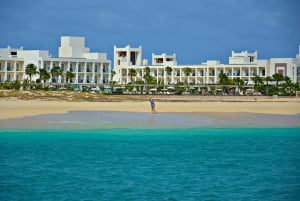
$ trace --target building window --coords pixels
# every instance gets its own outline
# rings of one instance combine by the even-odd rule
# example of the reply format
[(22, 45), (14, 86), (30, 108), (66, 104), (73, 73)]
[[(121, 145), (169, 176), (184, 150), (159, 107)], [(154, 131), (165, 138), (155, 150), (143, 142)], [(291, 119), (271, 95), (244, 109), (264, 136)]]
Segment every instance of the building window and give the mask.
[(163, 58), (156, 58), (156, 63), (163, 63)]
[(126, 57), (126, 51), (122, 51), (120, 52), (119, 53), (119, 57)]

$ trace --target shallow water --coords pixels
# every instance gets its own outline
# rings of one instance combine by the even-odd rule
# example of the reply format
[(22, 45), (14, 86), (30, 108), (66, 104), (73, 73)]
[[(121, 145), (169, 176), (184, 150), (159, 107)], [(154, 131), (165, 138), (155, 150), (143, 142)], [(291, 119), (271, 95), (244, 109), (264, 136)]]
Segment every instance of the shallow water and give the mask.
[(0, 120), (0, 128), (25, 129), (83, 129), (96, 129), (119, 128), (188, 128), (211, 127), (291, 127), (300, 127), (300, 114), (294, 115), (279, 115), (265, 114), (243, 113), (160, 113), (156, 114), (139, 112), (124, 112), (102, 111), (71, 111), (63, 114), (51, 114), (31, 116), (20, 118), (16, 118)]
[(46, 130), (16, 129), (0, 130), (0, 200), (130, 200), (299, 200), (300, 184), (300, 128), (178, 128), (176, 129), (123, 129), (69, 130)]

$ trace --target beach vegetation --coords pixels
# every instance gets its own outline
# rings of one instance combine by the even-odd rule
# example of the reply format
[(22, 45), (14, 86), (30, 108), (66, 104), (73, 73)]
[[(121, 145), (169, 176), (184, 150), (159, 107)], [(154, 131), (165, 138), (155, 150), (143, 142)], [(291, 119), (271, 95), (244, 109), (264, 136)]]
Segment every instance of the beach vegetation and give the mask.
[(111, 92), (115, 91), (114, 90), (114, 88), (116, 85), (117, 84), (116, 81), (110, 81), (109, 85), (111, 89)]
[(62, 72), (60, 67), (59, 66), (55, 66), (51, 69), (52, 81), (53, 82), (57, 82), (58, 81), (58, 77), (62, 75)]
[(182, 82), (178, 82), (175, 86), (174, 88), (175, 90), (175, 94), (179, 94), (177, 95), (182, 94), (183, 94), (185, 90), (185, 86), (183, 85), (186, 85)]
[(230, 80), (226, 74), (225, 73), (221, 73), (218, 75), (219, 81), (218, 83), (221, 85), (229, 85), (231, 81)]
[(113, 81), (113, 77), (116, 75), (116, 71), (112, 70), (111, 73), (111, 78)]
[(170, 82), (170, 77), (173, 69), (169, 66), (167, 66), (166, 68), (165, 66), (165, 70), (167, 77), (167, 84), (171, 83)]
[(75, 74), (73, 72), (67, 71), (65, 74), (66, 81), (69, 85), (71, 80), (72, 82), (72, 78), (73, 80), (75, 78)]
[(189, 85), (189, 78), (192, 71), (192, 69), (190, 67), (187, 67), (183, 68), (183, 70), (184, 74), (188, 77), (187, 78), (185, 81), (186, 84)]
[(128, 70), (128, 76), (130, 76), (131, 83), (133, 83), (133, 76), (134, 78), (137, 74), (136, 70), (131, 68), (131, 69)]
[(232, 81), (233, 84), (236, 85), (237, 88), (236, 93), (238, 95), (242, 94), (240, 92), (240, 87), (244, 85), (245, 81), (244, 83), (244, 80), (238, 77), (239, 78), (234, 78)]
[(20, 90), (16, 87), (15, 82), (4, 81), (6, 82), (2, 83), (1, 83), (0, 87), (1, 89), (12, 90), (10, 89)]
[(144, 71), (145, 73), (143, 77), (145, 81), (145, 86), (147, 95), (149, 93), (149, 89), (148, 85), (154, 83), (155, 81), (155, 80), (151, 74), (150, 73), (150, 69), (148, 66), (144, 68)]
[(264, 80), (266, 83), (266, 91), (265, 89), (266, 95), (269, 95), (269, 83), (274, 80), (272, 78), (271, 76), (268, 76), (264, 78)]
[(263, 83), (263, 79), (259, 76), (257, 74), (256, 76), (252, 78), (252, 80), (254, 83), (254, 87), (258, 87), (259, 85)]
[(45, 88), (45, 83), (48, 82), (46, 81), (50, 79), (50, 73), (45, 69), (40, 69), (39, 72), (40, 80), (44, 81), (43, 82), (43, 88)]
[(276, 73), (272, 75), (273, 80), (276, 81), (276, 85), (277, 87), (280, 81), (284, 81), (284, 79), (285, 79), (283, 75), (278, 73)]
[(25, 69), (25, 74), (29, 76), (30, 82), (32, 81), (32, 76), (38, 73), (37, 68), (34, 64), (28, 64)]

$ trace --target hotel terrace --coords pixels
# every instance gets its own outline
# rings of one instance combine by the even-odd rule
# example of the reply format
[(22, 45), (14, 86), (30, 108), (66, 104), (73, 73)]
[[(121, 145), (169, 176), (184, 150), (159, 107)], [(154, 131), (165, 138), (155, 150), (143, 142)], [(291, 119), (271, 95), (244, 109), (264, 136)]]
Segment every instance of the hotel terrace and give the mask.
[[(300, 82), (300, 45), (298, 55), (294, 58), (272, 58), (268, 60), (259, 60), (257, 51), (252, 53), (245, 51), (237, 53), (233, 51), (229, 59), (229, 64), (222, 64), (216, 60), (210, 60), (198, 65), (177, 65), (176, 54), (168, 55), (164, 53), (159, 55), (152, 54), (152, 63), (150, 66), (147, 60), (142, 58), (142, 47), (134, 48), (127, 46), (123, 48), (118, 48), (114, 45), (114, 69), (111, 68), (111, 61), (107, 59), (107, 53), (90, 53), (90, 49), (85, 47), (85, 37), (77, 37), (61, 36), (61, 45), (58, 50), (59, 54), (58, 58), (53, 58), (48, 51), (42, 50), (23, 50), (23, 48), (16, 49), (9, 47), (0, 49), (0, 82), (13, 81), (21, 81), (30, 77), (25, 72), (27, 64), (33, 64), (37, 66), (37, 70), (42, 69), (46, 69), (49, 73), (53, 67), (60, 67), (63, 73), (58, 79), (51, 77), (47, 83), (50, 84), (54, 83), (67, 84), (65, 75), (67, 71), (74, 73), (75, 77), (67, 82), (75, 85), (102, 86), (107, 85), (113, 80), (120, 85), (125, 85), (132, 82), (144, 81), (145, 68), (149, 67), (151, 76), (155, 79), (156, 83), (172, 84), (183, 83), (187, 83), (195, 85), (217, 84), (219, 80), (219, 74), (224, 73), (231, 79), (238, 78), (242, 79), (248, 84), (253, 84), (252, 78), (256, 76), (265, 77), (278, 73), (290, 77), (292, 82)], [(130, 69), (136, 70), (136, 76), (130, 76)], [(167, 75), (166, 66), (172, 69), (171, 75)], [(33, 81), (39, 78), (38, 73), (32, 77)], [(185, 68), (189, 68), (191, 73), (185, 74)], [(115, 74), (112, 79), (112, 70)]]

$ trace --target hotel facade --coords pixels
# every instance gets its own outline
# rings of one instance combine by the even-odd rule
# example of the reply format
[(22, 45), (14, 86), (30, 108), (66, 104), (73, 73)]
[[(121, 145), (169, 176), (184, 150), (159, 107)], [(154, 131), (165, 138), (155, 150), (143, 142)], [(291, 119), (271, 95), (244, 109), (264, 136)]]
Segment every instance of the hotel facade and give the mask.
[[(222, 73), (226, 74), (230, 79), (239, 78), (243, 80), (248, 84), (253, 84), (252, 78), (256, 76), (263, 78), (278, 73), (290, 77), (293, 83), (300, 82), (300, 45), (298, 55), (294, 58), (272, 58), (268, 60), (258, 60), (258, 52), (251, 53), (246, 51), (236, 53), (233, 50), (229, 59), (229, 64), (222, 64), (217, 60), (210, 60), (198, 65), (177, 65), (176, 54), (168, 55), (165, 53), (158, 55), (152, 54), (152, 64), (148, 66), (148, 62), (146, 59), (142, 59), (142, 47), (132, 48), (128, 45), (128, 46), (121, 48), (114, 46), (114, 70), (116, 74), (113, 79), (120, 84), (125, 84), (143, 80), (145, 73), (145, 67), (150, 67), (150, 75), (155, 79), (157, 83), (173, 84), (182, 83), (187, 83), (195, 85), (217, 84), (219, 80), (219, 74)], [(136, 72), (136, 77), (135, 75), (131, 81), (130, 69), (134, 69)], [(166, 67), (172, 68), (171, 75), (167, 74)], [(190, 68), (191, 73), (185, 75), (185, 68)]]
[[(69, 83), (81, 85), (97, 85), (108, 84), (111, 80), (111, 61), (107, 59), (107, 53), (90, 53), (90, 49), (85, 47), (85, 37), (75, 37), (63, 36), (61, 39), (61, 45), (59, 48), (59, 54), (58, 58), (53, 58), (48, 51), (42, 50), (23, 50), (23, 48), (18, 48), (18, 49), (9, 47), (0, 49), (0, 82), (13, 81), (22, 81), (30, 78), (25, 72), (26, 66), (29, 64), (34, 64), (37, 68), (37, 72), (40, 69), (45, 69), (50, 73), (52, 68), (59, 67), (63, 73), (56, 80), (52, 75), (48, 82), (51, 83), (57, 83), (66, 84), (67, 82), (65, 74), (68, 71), (74, 73), (74, 78), (68, 81)], [(32, 80), (38, 79), (40, 75), (36, 74), (32, 76)]]
[[(195, 65), (177, 65), (176, 54), (169, 55), (165, 53), (157, 55), (152, 53), (152, 60), (150, 66), (147, 60), (142, 58), (142, 47), (133, 48), (128, 45), (121, 48), (114, 46), (114, 68), (111, 67), (111, 61), (107, 59), (107, 53), (90, 53), (89, 48), (85, 47), (85, 37), (79, 37), (61, 36), (61, 45), (58, 49), (59, 55), (57, 58), (53, 58), (47, 50), (25, 50), (22, 48), (13, 48), (9, 47), (0, 49), (0, 82), (5, 82), (22, 81), (30, 78), (25, 72), (27, 64), (33, 64), (37, 66), (37, 71), (40, 69), (45, 69), (50, 73), (51, 69), (58, 66), (64, 72), (56, 80), (52, 75), (47, 84), (58, 83), (67, 85), (66, 72), (68, 71), (74, 73), (75, 77), (67, 82), (76, 85), (84, 85), (93, 86), (108, 85), (112, 80), (121, 86), (139, 81), (144, 81), (145, 68), (149, 67), (151, 75), (157, 83), (169, 84), (186, 83), (197, 85), (218, 84), (220, 72), (226, 74), (230, 79), (239, 78), (243, 80), (248, 84), (253, 84), (252, 78), (256, 76), (263, 78), (278, 73), (290, 77), (292, 82), (300, 82), (300, 45), (299, 52), (295, 58), (271, 58), (267, 60), (258, 60), (258, 52), (246, 52), (248, 51), (236, 52), (232, 51), (228, 64), (222, 64), (217, 60), (209, 60), (203, 63)], [(136, 70), (136, 76), (130, 76), (130, 69)], [(166, 67), (170, 67), (172, 71), (170, 75), (166, 72)], [(38, 79), (40, 75), (36, 74), (31, 78), (34, 80)], [(191, 72), (185, 75), (185, 68), (189, 68)]]

